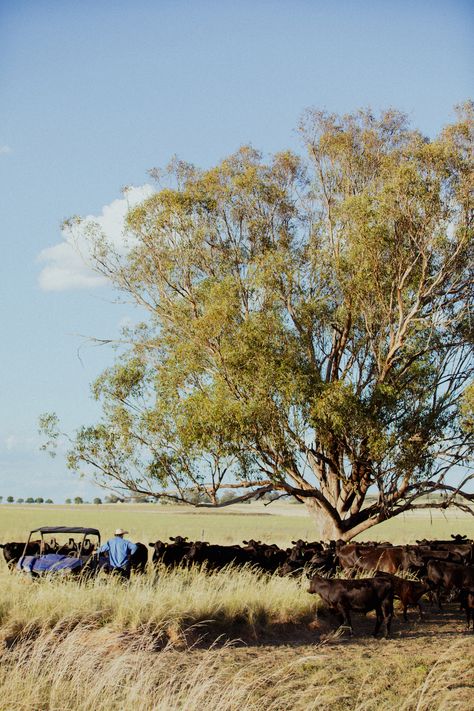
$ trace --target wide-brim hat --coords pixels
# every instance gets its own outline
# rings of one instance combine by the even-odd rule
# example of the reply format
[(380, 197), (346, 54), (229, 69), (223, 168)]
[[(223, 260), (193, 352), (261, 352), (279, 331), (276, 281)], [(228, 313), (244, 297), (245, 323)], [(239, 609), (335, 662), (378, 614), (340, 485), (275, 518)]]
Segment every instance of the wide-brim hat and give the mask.
[(121, 528), (117, 528), (114, 535), (118, 536), (119, 535), (123, 535), (129, 533), (129, 532)]

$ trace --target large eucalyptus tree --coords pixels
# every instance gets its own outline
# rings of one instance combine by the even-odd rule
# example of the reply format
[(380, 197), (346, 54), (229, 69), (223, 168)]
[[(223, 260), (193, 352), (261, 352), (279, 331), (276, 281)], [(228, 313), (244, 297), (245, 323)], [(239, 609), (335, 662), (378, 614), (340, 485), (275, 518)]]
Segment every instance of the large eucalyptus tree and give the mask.
[[(76, 432), (69, 458), (71, 468), (93, 474), (102, 483), (153, 496), (198, 501), (201, 506), (218, 505), (220, 489), (239, 488), (238, 496), (219, 504), (228, 505), (272, 491), (290, 494), (304, 503), (316, 521), (321, 537), (348, 539), (383, 520), (419, 507), (455, 505), (469, 511), (473, 495), (464, 490), (471, 473), (467, 466), (474, 436), (467, 394), (472, 379), (473, 291), (473, 107), (464, 105), (457, 120), (432, 141), (408, 126), (405, 116), (393, 110), (376, 117), (366, 111), (343, 117), (310, 110), (299, 125), (306, 156), (283, 152), (265, 162), (257, 151), (246, 146), (208, 171), (175, 161), (157, 192), (129, 213), (126, 226), (131, 236), (129, 251), (116, 251), (103, 236), (91, 234), (92, 264), (147, 314), (141, 325), (126, 335), (127, 348), (93, 386), (94, 395), (104, 404), (102, 422)], [(447, 483), (446, 475), (455, 465), (465, 479), (458, 488)], [(444, 498), (428, 503), (420, 497), (440, 491)], [(46, 431), (55, 418), (42, 421)]]

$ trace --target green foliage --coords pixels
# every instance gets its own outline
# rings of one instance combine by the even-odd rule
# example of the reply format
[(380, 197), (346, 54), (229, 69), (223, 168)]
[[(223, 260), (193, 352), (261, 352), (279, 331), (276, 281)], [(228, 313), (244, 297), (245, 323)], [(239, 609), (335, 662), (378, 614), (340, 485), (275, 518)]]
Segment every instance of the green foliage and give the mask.
[[(375, 117), (367, 110), (343, 117), (308, 110), (299, 126), (307, 160), (285, 151), (267, 160), (248, 146), (206, 171), (176, 161), (169, 169), (169, 183), (129, 213), (126, 224), (136, 239), (129, 254), (118, 253), (102, 236), (94, 241), (97, 268), (148, 313), (148, 320), (127, 333), (128, 345), (92, 387), (104, 410), (100, 423), (79, 429), (69, 456), (69, 466), (128, 492), (202, 504), (217, 504), (219, 488), (225, 479), (241, 483), (243, 492), (273, 489), (307, 502), (332, 524), (322, 534), (350, 537), (366, 527), (411, 507), (418, 496), (442, 486), (448, 467), (465, 461), (472, 450), (468, 390), (460, 407), (462, 393), (472, 378), (472, 205), (472, 169), (473, 107), (469, 104), (459, 109), (459, 120), (431, 141), (409, 127), (405, 116), (392, 110)], [(58, 436), (55, 415), (44, 415), (40, 425), (54, 446)], [(377, 486), (380, 498), (364, 509), (367, 490)]]
[(59, 419), (55, 413), (44, 413), (39, 416), (39, 428), (38, 430), (40, 434), (46, 437), (46, 439), (40, 447), (41, 451), (46, 451), (53, 459), (56, 455), (56, 451), (59, 434), (58, 428), (59, 424)]
[(474, 383), (471, 383), (466, 389), (463, 395), (460, 412), (461, 410), (462, 423), (463, 429), (470, 434), (474, 434)]

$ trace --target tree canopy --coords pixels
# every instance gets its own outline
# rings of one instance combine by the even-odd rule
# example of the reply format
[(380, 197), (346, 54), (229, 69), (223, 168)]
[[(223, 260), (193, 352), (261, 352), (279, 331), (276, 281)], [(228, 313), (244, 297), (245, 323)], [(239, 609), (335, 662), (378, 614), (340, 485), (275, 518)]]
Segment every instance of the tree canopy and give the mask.
[[(93, 384), (93, 394), (104, 406), (101, 422), (78, 430), (68, 458), (71, 468), (91, 474), (104, 485), (204, 506), (228, 505), (273, 491), (292, 495), (307, 505), (323, 536), (348, 539), (375, 524), (412, 508), (454, 505), (469, 511), (473, 495), (465, 491), (473, 439), (472, 416), (473, 184), (474, 107), (470, 103), (459, 108), (457, 120), (431, 141), (409, 126), (405, 115), (391, 109), (375, 117), (369, 110), (341, 116), (309, 109), (298, 127), (305, 150), (303, 158), (287, 150), (267, 159), (248, 145), (206, 171), (176, 160), (166, 172), (152, 171), (158, 182), (156, 193), (127, 214), (128, 250), (118, 251), (99, 233), (90, 234), (93, 267), (146, 313), (141, 324), (125, 332), (119, 357)], [(459, 487), (447, 484), (446, 475), (454, 466), (463, 467), (464, 479)], [(421, 496), (441, 491), (444, 499), (426, 504)], [(239, 495), (218, 500), (222, 491), (234, 489)], [(54, 416), (43, 420), (44, 431), (53, 430)], [(376, 500), (367, 501), (368, 490), (377, 492)]]

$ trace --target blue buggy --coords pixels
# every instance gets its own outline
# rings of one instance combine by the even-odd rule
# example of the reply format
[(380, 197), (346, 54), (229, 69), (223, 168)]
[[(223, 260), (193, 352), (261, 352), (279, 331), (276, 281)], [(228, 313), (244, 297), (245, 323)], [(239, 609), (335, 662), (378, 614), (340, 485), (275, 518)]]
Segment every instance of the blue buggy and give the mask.
[[(101, 538), (99, 530), (94, 528), (55, 526), (49, 526), (31, 530), (22, 555), (17, 564), (17, 570), (29, 574), (33, 577), (40, 577), (45, 575), (62, 574), (95, 574), (107, 563), (107, 559), (99, 557), (99, 553)], [(45, 539), (45, 535), (59, 535), (57, 534), (78, 535), (79, 539), (70, 538), (68, 544), (61, 545), (57, 543), (55, 538), (49, 545)], [(32, 534), (40, 534), (39, 551), (32, 555), (27, 553), (32, 549)]]

